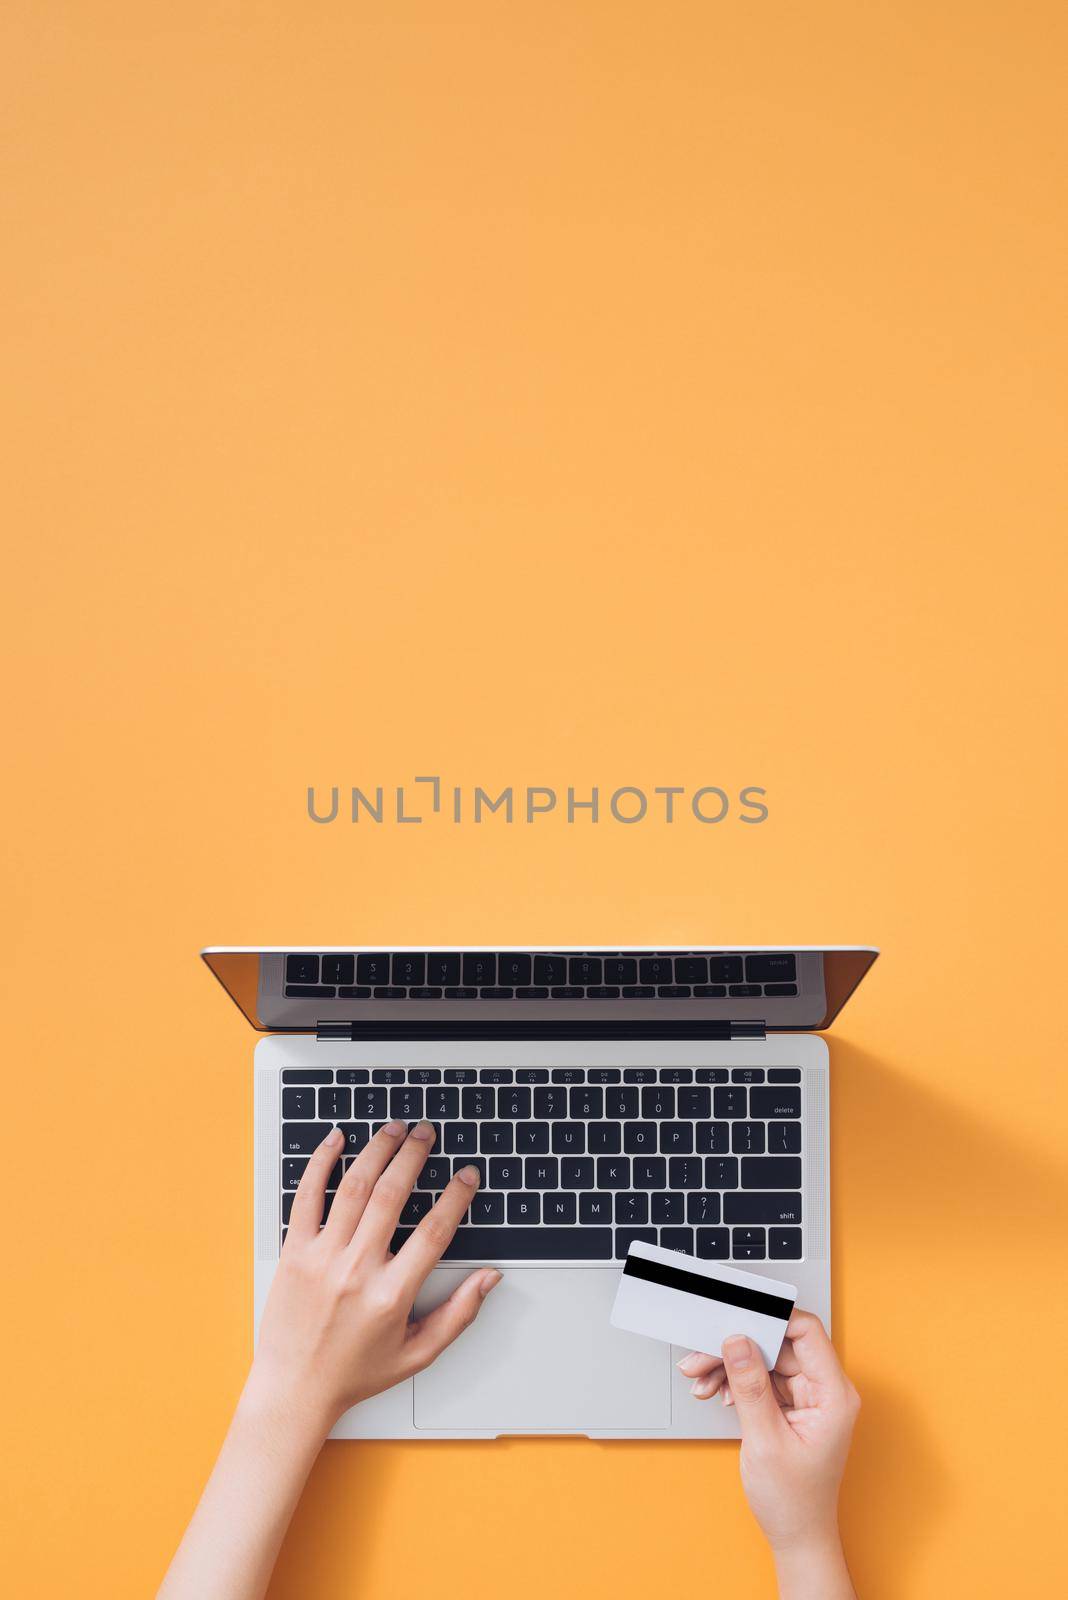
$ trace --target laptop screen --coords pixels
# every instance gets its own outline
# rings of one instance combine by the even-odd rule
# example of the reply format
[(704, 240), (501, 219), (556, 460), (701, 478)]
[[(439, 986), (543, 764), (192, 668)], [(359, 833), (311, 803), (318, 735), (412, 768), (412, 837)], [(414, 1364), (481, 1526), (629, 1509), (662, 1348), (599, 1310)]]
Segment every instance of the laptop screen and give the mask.
[(255, 1028), (263, 1031), (314, 1032), (348, 1028), (363, 1037), (698, 1037), (743, 1024), (771, 1032), (826, 1029), (879, 954), (873, 947), (759, 947), (446, 947), (425, 945), (416, 947), (207, 948), (201, 956)]

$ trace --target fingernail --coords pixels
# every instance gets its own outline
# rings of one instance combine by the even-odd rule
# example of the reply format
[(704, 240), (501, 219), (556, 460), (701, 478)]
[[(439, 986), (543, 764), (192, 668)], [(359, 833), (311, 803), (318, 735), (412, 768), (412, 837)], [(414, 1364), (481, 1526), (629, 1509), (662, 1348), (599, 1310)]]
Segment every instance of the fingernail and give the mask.
[(733, 1397), (729, 1390), (723, 1389), (721, 1392), (722, 1402), (725, 1407), (730, 1407), (734, 1404)]
[(697, 1352), (692, 1352), (676, 1363), (678, 1369), (688, 1376), (693, 1364), (701, 1360), (701, 1355)]
[(429, 1122), (421, 1121), (411, 1129), (411, 1137), (421, 1140), (428, 1141), (434, 1138), (435, 1134), (435, 1130)]
[(338, 1146), (344, 1143), (344, 1135), (340, 1127), (334, 1127), (326, 1137), (324, 1143), (331, 1146)]
[(751, 1362), (752, 1350), (751, 1341), (745, 1336), (732, 1336), (724, 1342), (722, 1352), (725, 1362), (736, 1370), (742, 1371), (748, 1368)]
[(713, 1386), (715, 1379), (715, 1374), (696, 1379), (691, 1388), (691, 1394), (700, 1399), (707, 1398), (713, 1391)]
[(470, 1165), (466, 1165), (459, 1169), (455, 1175), (457, 1177), (466, 1184), (472, 1187), (477, 1187), (480, 1182), (480, 1173), (478, 1168)]
[(388, 1135), (392, 1137), (401, 1137), (406, 1135), (407, 1131), (407, 1125), (399, 1120), (393, 1120), (384, 1125), (383, 1131)]
[(502, 1278), (502, 1273), (496, 1269), (490, 1269), (482, 1275), (479, 1285), (479, 1292), (481, 1297), (485, 1298), (489, 1293)]

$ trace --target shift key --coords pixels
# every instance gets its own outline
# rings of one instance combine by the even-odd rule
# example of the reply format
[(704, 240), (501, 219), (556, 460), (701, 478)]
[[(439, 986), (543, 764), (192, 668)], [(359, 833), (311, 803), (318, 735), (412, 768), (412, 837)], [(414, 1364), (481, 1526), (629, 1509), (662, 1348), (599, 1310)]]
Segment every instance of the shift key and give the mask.
[(800, 1193), (748, 1192), (727, 1192), (723, 1198), (723, 1220), (726, 1225), (741, 1224), (799, 1225), (802, 1220), (802, 1201)]

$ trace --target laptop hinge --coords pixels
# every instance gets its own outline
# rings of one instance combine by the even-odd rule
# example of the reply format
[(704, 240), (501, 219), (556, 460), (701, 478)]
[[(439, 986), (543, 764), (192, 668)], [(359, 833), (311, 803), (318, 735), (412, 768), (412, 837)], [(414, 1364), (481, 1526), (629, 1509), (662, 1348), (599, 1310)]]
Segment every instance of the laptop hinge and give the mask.
[(739, 1040), (763, 1040), (767, 1036), (763, 1020), (716, 1022), (671, 1029), (648, 1023), (604, 1023), (575, 1026), (556, 1019), (550, 1024), (484, 1024), (478, 1027), (463, 1023), (450, 1025), (400, 1024), (375, 1026), (347, 1021), (317, 1021), (316, 1038), (321, 1041), (354, 1041), (362, 1039), (417, 1038), (439, 1039), (518, 1038), (538, 1039), (587, 1037), (624, 1039), (685, 1037)]

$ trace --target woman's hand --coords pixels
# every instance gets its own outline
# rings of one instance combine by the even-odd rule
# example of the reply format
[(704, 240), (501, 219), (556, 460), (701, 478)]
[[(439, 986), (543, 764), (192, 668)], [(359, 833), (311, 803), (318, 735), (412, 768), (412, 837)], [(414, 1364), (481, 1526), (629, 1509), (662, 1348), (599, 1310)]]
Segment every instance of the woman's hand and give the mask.
[(289, 1228), (263, 1316), (249, 1387), (319, 1419), (325, 1434), (346, 1408), (422, 1370), (475, 1319), (484, 1298), (502, 1275), (492, 1268), (472, 1272), (442, 1304), (418, 1322), (408, 1321), (416, 1295), (470, 1206), (480, 1176), (477, 1167), (467, 1165), (458, 1171), (394, 1258), (388, 1251), (403, 1207), (435, 1141), (433, 1126), (423, 1121), (409, 1131), (401, 1121), (381, 1127), (348, 1168), (337, 1189), (325, 1226), (320, 1230), (327, 1180), (343, 1149), (343, 1135), (335, 1128), (311, 1157), (294, 1197)]
[(820, 1320), (807, 1312), (794, 1312), (775, 1368), (770, 1375), (756, 1346), (745, 1337), (726, 1340), (722, 1358), (694, 1353), (678, 1364), (686, 1375), (694, 1377), (693, 1393), (702, 1400), (720, 1393), (725, 1404), (735, 1405), (742, 1428), (741, 1475), (746, 1497), (775, 1555), (782, 1596), (797, 1600), (810, 1594), (828, 1600), (854, 1595), (841, 1551), (837, 1521), (838, 1492), (860, 1403), (856, 1390), (846, 1376)]

